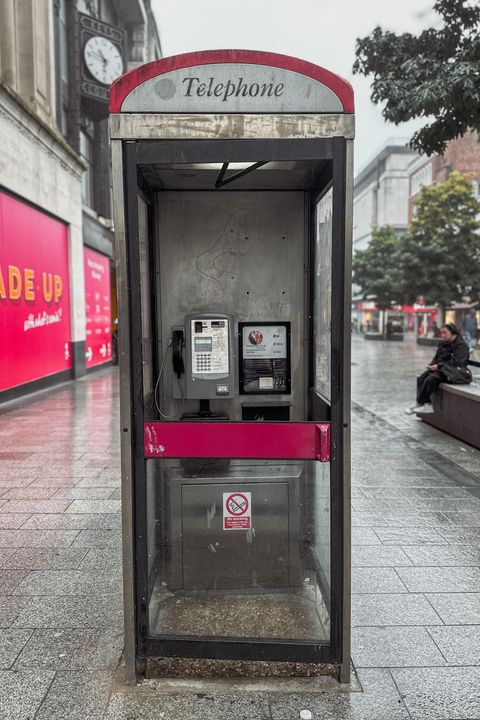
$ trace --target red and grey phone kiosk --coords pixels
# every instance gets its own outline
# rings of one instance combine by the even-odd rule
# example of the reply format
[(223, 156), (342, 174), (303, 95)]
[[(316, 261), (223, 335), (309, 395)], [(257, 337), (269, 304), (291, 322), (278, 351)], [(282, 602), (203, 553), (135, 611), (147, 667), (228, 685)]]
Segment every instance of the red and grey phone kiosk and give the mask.
[(230, 50), (186, 54), (162, 59), (137, 68), (116, 80), (111, 88), (111, 131), (120, 337), (120, 359), (126, 666), (130, 683), (153, 657), (308, 663), (337, 667), (339, 680), (349, 680), (350, 572), (350, 274), (354, 113), (352, 88), (343, 78), (308, 62), (272, 53)]

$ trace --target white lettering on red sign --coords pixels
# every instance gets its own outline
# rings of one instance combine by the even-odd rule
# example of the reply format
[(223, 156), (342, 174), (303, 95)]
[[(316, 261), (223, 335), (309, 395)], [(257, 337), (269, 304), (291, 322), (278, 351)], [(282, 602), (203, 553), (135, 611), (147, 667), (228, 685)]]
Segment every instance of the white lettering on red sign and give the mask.
[(251, 505), (251, 492), (235, 492), (223, 493), (223, 530), (251, 529), (251, 518), (252, 514)]

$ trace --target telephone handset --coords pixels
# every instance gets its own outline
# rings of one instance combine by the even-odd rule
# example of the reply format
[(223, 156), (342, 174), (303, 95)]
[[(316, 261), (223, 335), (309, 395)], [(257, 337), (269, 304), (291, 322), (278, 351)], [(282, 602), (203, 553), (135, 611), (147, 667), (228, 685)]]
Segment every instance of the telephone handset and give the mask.
[(184, 345), (184, 332), (181, 330), (174, 330), (172, 334), (172, 360), (173, 370), (178, 380), (185, 371), (182, 349)]

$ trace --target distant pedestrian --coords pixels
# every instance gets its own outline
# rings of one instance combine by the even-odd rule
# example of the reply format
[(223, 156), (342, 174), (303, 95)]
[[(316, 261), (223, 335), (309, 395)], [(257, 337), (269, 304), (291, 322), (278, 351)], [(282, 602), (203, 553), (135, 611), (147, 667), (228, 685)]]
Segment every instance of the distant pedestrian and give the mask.
[(430, 413), (434, 412), (431, 402), (431, 396), (438, 388), (441, 383), (462, 384), (469, 384), (472, 380), (472, 375), (467, 366), (469, 358), (469, 350), (465, 340), (461, 337), (455, 324), (449, 323), (442, 326), (440, 333), (442, 338), (436, 353), (426, 371), (417, 378), (417, 404), (404, 410), (407, 414), (422, 413)]
[(469, 350), (472, 350), (477, 333), (477, 329), (478, 325), (476, 315), (476, 310), (473, 308), (471, 308), (469, 314), (466, 314), (462, 322), (462, 333), (469, 348)]

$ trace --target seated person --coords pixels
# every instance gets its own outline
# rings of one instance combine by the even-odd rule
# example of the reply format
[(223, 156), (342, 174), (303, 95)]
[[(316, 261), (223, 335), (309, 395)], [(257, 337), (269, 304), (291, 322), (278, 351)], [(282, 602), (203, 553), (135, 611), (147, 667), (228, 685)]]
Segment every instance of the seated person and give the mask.
[(441, 383), (462, 384), (469, 384), (472, 380), (472, 375), (467, 366), (469, 358), (469, 350), (468, 346), (453, 323), (449, 323), (442, 326), (441, 333), (442, 340), (439, 344), (437, 351), (426, 371), (417, 378), (417, 404), (406, 409), (407, 414), (434, 412), (431, 402), (431, 396), (438, 388)]

